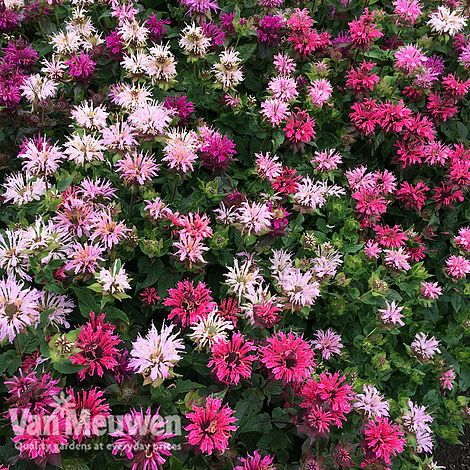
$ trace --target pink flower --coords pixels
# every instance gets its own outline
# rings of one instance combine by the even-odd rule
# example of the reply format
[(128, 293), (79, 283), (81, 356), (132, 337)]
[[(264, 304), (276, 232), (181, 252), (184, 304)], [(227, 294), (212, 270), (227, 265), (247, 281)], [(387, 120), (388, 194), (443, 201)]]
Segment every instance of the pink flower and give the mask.
[(364, 253), (367, 258), (372, 259), (377, 259), (379, 258), (382, 251), (382, 250), (378, 244), (372, 240), (367, 240), (367, 241), (364, 247)]
[(389, 416), (389, 404), (375, 387), (370, 385), (365, 384), (363, 387), (363, 394), (356, 394), (353, 408), (363, 413), (366, 417), (370, 419), (372, 418), (385, 417)]
[(410, 259), (410, 255), (404, 251), (404, 247), (399, 247), (401, 248), (384, 250), (385, 258), (385, 264), (388, 266), (397, 270), (402, 270), (406, 271), (412, 268), (408, 261)]
[(414, 74), (418, 70), (426, 65), (427, 58), (420, 48), (412, 45), (408, 45), (402, 47), (395, 52), (395, 67), (408, 75)]
[(381, 319), (384, 324), (391, 324), (400, 326), (404, 326), (405, 324), (402, 319), (403, 318), (402, 311), (405, 307), (398, 307), (394, 301), (391, 303), (385, 301), (386, 305), (385, 308), (378, 310), (380, 314)]
[(397, 200), (401, 201), (406, 208), (421, 211), (425, 204), (428, 198), (427, 194), (430, 189), (427, 185), (422, 182), (418, 182), (415, 186), (405, 181), (401, 183), (401, 187), (396, 192), (396, 196)]
[(341, 353), (341, 349), (344, 347), (341, 341), (341, 336), (337, 334), (331, 329), (325, 330), (317, 330), (315, 333), (315, 338), (312, 342), (315, 349), (320, 351), (323, 359), (328, 360), (333, 355), (337, 355)]
[(68, 440), (66, 436), (65, 420), (59, 417), (55, 414), (49, 414), (42, 412), (33, 415), (31, 412), (26, 412), (18, 424), (13, 424), (12, 428), (15, 435), (12, 439), (19, 449), (21, 458), (33, 460), (44, 469), (48, 461), (56, 454), (60, 454), (61, 446), (67, 444)]
[(276, 380), (280, 380), (284, 383), (300, 382), (309, 376), (314, 366), (314, 356), (313, 351), (309, 344), (301, 337), (291, 332), (288, 333), (280, 332), (266, 339), (267, 344), (260, 348), (261, 360), (264, 365), (272, 372)]
[(211, 311), (217, 307), (211, 296), (211, 292), (203, 282), (199, 282), (195, 287), (193, 282), (188, 280), (178, 282), (176, 288), (171, 288), (168, 292), (169, 296), (164, 301), (164, 306), (173, 307), (168, 318), (179, 323), (184, 327), (195, 324), (197, 320), (205, 316)]
[(440, 383), (443, 390), (447, 390), (451, 391), (454, 387), (454, 384), (456, 377), (455, 371), (452, 368), (448, 370), (444, 372), (443, 372), (439, 378)]
[(227, 448), (231, 432), (238, 428), (234, 424), (237, 420), (233, 415), (233, 410), (227, 405), (222, 406), (222, 399), (211, 397), (207, 397), (204, 408), (194, 404), (191, 411), (184, 416), (191, 422), (184, 429), (189, 432), (187, 438), (190, 445), (197, 448), (203, 453), (207, 455), (211, 455), (216, 451), (222, 454)]
[(116, 367), (118, 363), (117, 359), (120, 354), (116, 346), (120, 344), (121, 340), (114, 332), (116, 326), (111, 323), (105, 322), (105, 315), (103, 312), (96, 317), (94, 312), (90, 312), (90, 319), (82, 328), (74, 345), (81, 351), (70, 356), (71, 363), (85, 367), (77, 373), (81, 381), (87, 376), (97, 376), (102, 377), (105, 371), (111, 371)]
[(369, 12), (368, 8), (365, 8), (363, 15), (357, 20), (349, 21), (349, 33), (354, 47), (359, 48), (364, 50), (368, 50), (373, 41), (383, 36), (378, 27), (373, 21), (375, 14), (374, 12)]
[(436, 353), (440, 353), (439, 342), (432, 336), (428, 339), (427, 334), (423, 333), (417, 333), (413, 341), (410, 346), (413, 352), (417, 355), (418, 359), (423, 361), (427, 361), (433, 358)]
[(458, 236), (455, 237), (454, 242), (457, 247), (467, 252), (470, 252), (470, 227), (463, 227), (459, 229)]
[(270, 122), (273, 127), (277, 126), (287, 118), (290, 113), (288, 108), (288, 104), (282, 100), (278, 99), (268, 99), (261, 104), (261, 114)]
[(259, 153), (255, 154), (256, 158), (256, 167), (258, 174), (262, 179), (266, 179), (271, 181), (281, 175), (282, 169), (282, 164), (279, 160), (279, 157), (275, 155), (271, 155), (269, 151), (266, 153)]
[[(252, 455), (247, 453), (246, 457), (240, 457), (236, 465), (233, 470), (276, 470), (273, 463), (274, 459), (271, 455), (267, 455), (264, 457), (262, 457), (259, 451), (255, 450)], [(261, 1), (267, 1), (263, 0)]]
[(434, 300), (438, 298), (442, 293), (442, 289), (437, 282), (422, 282), (421, 284), (420, 291), (422, 296), (426, 299)]
[(392, 227), (386, 225), (382, 226), (380, 225), (376, 225), (372, 228), (376, 234), (377, 241), (380, 246), (387, 248), (398, 248), (401, 246), (403, 246), (408, 239), (408, 235), (403, 231), (400, 225), (396, 225)]
[(65, 64), (69, 66), (69, 72), (71, 76), (77, 79), (92, 79), (95, 69), (96, 63), (91, 59), (90, 55), (84, 52), (80, 52), (80, 54), (72, 56), (69, 60), (65, 61)]
[(142, 302), (147, 306), (152, 306), (154, 305), (161, 299), (159, 295), (158, 296), (158, 291), (153, 287), (146, 287), (139, 293), (139, 297)]
[(404, 23), (410, 24), (414, 24), (422, 12), (421, 7), (419, 0), (394, 0), (393, 4), (394, 6), (394, 14)]
[(110, 434), (114, 439), (112, 455), (124, 455), (132, 464), (131, 470), (138, 470), (142, 469), (151, 470), (156, 470), (162, 467), (166, 460), (171, 454), (172, 445), (169, 441), (173, 434), (165, 432), (166, 422), (158, 412), (152, 413), (150, 406), (146, 411), (133, 409), (120, 418), (118, 422), (118, 430)]
[(296, 107), (296, 112), (292, 113), (288, 120), (286, 125), (283, 130), (286, 132), (286, 135), (289, 140), (294, 143), (302, 142), (303, 143), (308, 143), (315, 137), (315, 133), (314, 129), (315, 125), (315, 121), (311, 118), (307, 112), (300, 109)]
[(366, 449), (370, 452), (377, 458), (382, 460), (387, 464), (391, 464), (391, 458), (400, 453), (404, 450), (405, 440), (403, 436), (403, 432), (400, 431), (397, 425), (393, 424), (388, 418), (383, 418), (379, 417), (374, 421), (370, 421), (366, 426), (364, 433), (365, 443)]
[(376, 64), (373, 62), (363, 61), (358, 68), (351, 68), (347, 73), (346, 88), (353, 90), (357, 93), (365, 93), (373, 90), (374, 86), (380, 81), (380, 77), (376, 74), (372, 73), (372, 69)]
[(72, 428), (72, 438), (80, 443), (84, 440), (89, 438), (98, 437), (101, 431), (106, 425), (107, 419), (110, 415), (110, 408), (103, 397), (104, 392), (96, 388), (85, 390), (76, 393), (70, 387), (67, 391), (68, 395), (68, 401), (64, 404), (59, 412), (64, 414), (71, 420)]
[(75, 274), (91, 274), (95, 272), (99, 262), (105, 260), (100, 256), (103, 254), (103, 250), (100, 246), (76, 243), (70, 249), (69, 260), (64, 267), (66, 271), (74, 271)]
[(460, 279), (465, 278), (468, 273), (470, 273), (470, 261), (463, 256), (455, 255), (451, 255), (446, 261), (446, 266), (445, 270), (446, 274), (456, 279)]
[(291, 74), (291, 73), (295, 71), (295, 63), (293, 59), (287, 55), (279, 53), (274, 56), (274, 66), (276, 70), (280, 75), (287, 76)]
[(216, 342), (212, 346), (212, 352), (211, 359), (208, 364), (208, 367), (213, 369), (216, 375), (218, 380), (224, 383), (235, 385), (239, 383), (242, 378), (247, 379), (251, 377), (253, 360), (256, 360), (256, 356), (252, 354), (256, 349), (253, 343), (247, 340), (239, 333), (234, 333), (230, 340), (222, 339)]
[(116, 163), (116, 168), (126, 185), (143, 185), (152, 180), (157, 174), (159, 167), (156, 163), (154, 157), (144, 153), (136, 151), (127, 155)]
[(301, 406), (307, 409), (306, 423), (310, 431), (315, 436), (328, 434), (332, 425), (334, 425), (341, 428), (346, 419), (346, 415), (351, 411), (353, 394), (351, 386), (345, 382), (345, 376), (340, 376), (338, 372), (334, 374), (327, 372), (320, 375), (318, 380), (310, 379), (303, 386), (301, 390), (301, 395), (303, 399)]
[(313, 105), (317, 107), (322, 107), (330, 98), (332, 94), (333, 88), (328, 80), (324, 79), (319, 79), (313, 81), (311, 85), (308, 89), (309, 95)]

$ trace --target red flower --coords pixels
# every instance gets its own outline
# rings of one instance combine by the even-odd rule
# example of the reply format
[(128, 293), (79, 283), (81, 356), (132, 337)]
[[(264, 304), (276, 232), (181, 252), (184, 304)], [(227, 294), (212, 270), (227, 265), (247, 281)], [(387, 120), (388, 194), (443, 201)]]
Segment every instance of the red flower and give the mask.
[(146, 287), (139, 293), (139, 297), (143, 304), (147, 306), (151, 306), (155, 305), (161, 298), (158, 294), (158, 290), (153, 287)]
[(168, 318), (179, 323), (184, 327), (195, 324), (199, 319), (204, 317), (215, 308), (217, 308), (217, 304), (213, 300), (211, 296), (211, 292), (203, 282), (199, 282), (195, 288), (193, 281), (185, 280), (178, 283), (176, 288), (169, 289), (169, 296), (164, 301), (164, 305), (170, 307), (174, 307), (169, 314)]
[(212, 345), (212, 359), (208, 362), (208, 367), (214, 370), (218, 380), (225, 383), (235, 385), (239, 383), (242, 378), (248, 379), (251, 375), (252, 371), (252, 363), (257, 357), (249, 353), (256, 350), (255, 346), (251, 341), (247, 341), (241, 334), (235, 333), (230, 340), (220, 340)]
[(96, 374), (102, 378), (105, 370), (111, 371), (117, 366), (120, 353), (116, 346), (120, 344), (121, 340), (118, 336), (114, 334), (115, 327), (112, 323), (104, 322), (105, 314), (101, 313), (96, 318), (94, 312), (90, 312), (90, 319), (88, 323), (83, 326), (75, 344), (81, 351), (69, 357), (72, 363), (86, 367), (77, 374), (82, 381), (86, 375), (93, 376)]
[(311, 141), (315, 136), (314, 125), (315, 127), (315, 121), (311, 118), (307, 112), (300, 109), (301, 108), (296, 108), (296, 112), (291, 114), (284, 129), (283, 129), (286, 133), (287, 138), (292, 142), (296, 143), (300, 142), (307, 143)]

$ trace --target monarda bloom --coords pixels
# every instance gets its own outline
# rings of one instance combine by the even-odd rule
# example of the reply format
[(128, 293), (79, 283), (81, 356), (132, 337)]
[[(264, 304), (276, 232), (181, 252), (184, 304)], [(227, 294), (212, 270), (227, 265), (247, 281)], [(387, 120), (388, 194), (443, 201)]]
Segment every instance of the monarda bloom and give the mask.
[(77, 373), (81, 381), (87, 376), (103, 376), (105, 371), (112, 371), (116, 367), (118, 363), (117, 359), (120, 353), (117, 347), (121, 342), (121, 339), (113, 333), (116, 327), (113, 323), (104, 322), (106, 314), (102, 313), (96, 316), (94, 312), (90, 312), (90, 321), (84, 325), (81, 330), (75, 344), (81, 351), (69, 357), (72, 363), (85, 367)]
[(253, 343), (247, 340), (240, 333), (234, 333), (230, 340), (220, 339), (212, 345), (212, 357), (207, 366), (212, 369), (219, 381), (233, 385), (237, 385), (241, 379), (247, 379), (251, 377), (253, 360), (256, 360), (256, 355), (252, 354), (256, 349)]
[(59, 381), (51, 378), (50, 373), (45, 373), (39, 376), (37, 370), (26, 374), (20, 368), (19, 376), (15, 376), (9, 379), (5, 380), (4, 384), (8, 391), (9, 396), (6, 400), (9, 406), (10, 413), (19, 410), (27, 410), (34, 414), (44, 411), (50, 411), (56, 403), (54, 399), (60, 392), (61, 388), (57, 386)]
[(167, 457), (171, 455), (172, 445), (169, 441), (175, 434), (166, 432), (167, 423), (158, 412), (153, 413), (148, 407), (146, 411), (133, 409), (128, 413), (121, 417), (118, 422), (118, 430), (110, 434), (114, 439), (112, 455), (125, 455), (132, 465), (132, 470), (157, 470), (161, 468), (166, 461)]
[(80, 80), (88, 80), (92, 78), (95, 70), (96, 64), (92, 59), (89, 54), (82, 52), (73, 56), (68, 60), (64, 63), (69, 66), (69, 73), (71, 77)]
[(80, 443), (89, 438), (98, 437), (101, 431), (106, 425), (107, 419), (110, 415), (110, 408), (103, 397), (104, 392), (96, 388), (75, 392), (71, 387), (67, 391), (68, 395), (67, 400), (59, 411), (60, 414), (64, 414), (67, 418), (72, 427), (72, 437)]
[(168, 317), (169, 319), (181, 324), (184, 327), (195, 324), (201, 317), (205, 317), (208, 313), (217, 308), (217, 304), (213, 300), (211, 296), (211, 292), (204, 283), (200, 282), (195, 286), (193, 282), (188, 280), (178, 282), (176, 288), (171, 288), (168, 292), (169, 296), (164, 301), (164, 305), (168, 307), (173, 307)]
[(237, 154), (235, 147), (235, 143), (225, 135), (223, 135), (219, 132), (206, 127), (199, 128), (201, 143), (199, 150), (199, 153), (202, 164), (202, 166), (213, 171), (226, 171), (233, 160), (233, 156)]
[(391, 458), (404, 451), (405, 440), (403, 436), (403, 432), (400, 431), (397, 425), (393, 423), (387, 418), (377, 418), (376, 421), (370, 421), (366, 426), (364, 431), (365, 447), (367, 451), (371, 453), (374, 457), (383, 461), (387, 464), (391, 464)]
[(302, 143), (308, 143), (315, 137), (315, 133), (314, 129), (315, 125), (315, 121), (311, 118), (307, 112), (296, 107), (296, 112), (292, 113), (287, 122), (283, 130), (286, 132), (286, 136), (293, 144)]
[(236, 465), (233, 470), (277, 470), (273, 463), (274, 457), (270, 455), (262, 456), (258, 450), (254, 450), (253, 454), (247, 454), (246, 457), (240, 457)]
[(153, 324), (145, 337), (139, 335), (136, 340), (132, 345), (131, 356), (132, 358), (129, 363), (129, 367), (138, 373), (142, 374), (144, 378), (144, 384), (151, 384), (155, 387), (159, 386), (166, 379), (174, 376), (173, 369), (182, 357), (181, 353), (184, 349), (184, 344), (182, 339), (178, 338), (178, 333), (173, 332), (174, 325), (168, 325), (163, 324), (159, 332)]
[(227, 448), (231, 432), (238, 428), (233, 424), (237, 421), (233, 414), (233, 410), (227, 405), (222, 406), (222, 400), (214, 397), (207, 397), (204, 407), (194, 404), (191, 411), (185, 415), (190, 423), (184, 428), (188, 433), (187, 439), (190, 445), (207, 455), (211, 455), (215, 452), (223, 453)]
[(272, 374), (276, 380), (280, 380), (284, 383), (301, 382), (309, 376), (314, 366), (314, 354), (312, 349), (309, 344), (301, 337), (291, 332), (288, 333), (280, 332), (266, 339), (267, 344), (260, 348), (261, 361)]

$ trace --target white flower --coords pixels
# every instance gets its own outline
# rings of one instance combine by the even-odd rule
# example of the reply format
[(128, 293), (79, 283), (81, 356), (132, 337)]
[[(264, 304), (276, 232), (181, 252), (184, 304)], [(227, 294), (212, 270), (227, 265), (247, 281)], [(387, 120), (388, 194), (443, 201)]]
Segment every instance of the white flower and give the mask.
[(459, 11), (452, 11), (446, 6), (442, 5), (437, 8), (437, 10), (432, 12), (427, 23), (431, 28), (434, 31), (440, 34), (446, 34), (453, 36), (462, 31), (466, 27), (467, 18), (461, 15)]
[(28, 243), (23, 230), (12, 230), (8, 229), (2, 234), (0, 234), (0, 268), (6, 270), (8, 276), (14, 277), (17, 276), (22, 279), (29, 280), (32, 278), (27, 273), (30, 267), (29, 262)]
[(219, 57), (219, 62), (213, 66), (213, 70), (215, 73), (215, 77), (218, 82), (221, 83), (224, 89), (228, 89), (237, 86), (243, 79), (243, 73), (240, 67), (241, 60), (238, 52), (231, 48), (232, 49), (223, 50)]
[(83, 134), (72, 134), (64, 145), (65, 148), (64, 153), (78, 165), (83, 165), (86, 163), (94, 161), (100, 161), (104, 160), (103, 152), (105, 149), (100, 140), (91, 135), (85, 133)]
[(222, 339), (227, 339), (227, 331), (231, 331), (234, 327), (232, 323), (218, 314), (217, 310), (214, 310), (205, 317), (201, 317), (196, 324), (190, 328), (194, 331), (188, 336), (196, 345), (198, 350), (203, 350), (210, 351), (212, 344)]
[(235, 226), (239, 227), (243, 233), (250, 235), (252, 232), (257, 235), (261, 235), (268, 232), (271, 227), (272, 213), (267, 204), (263, 203), (250, 202), (244, 201), (238, 209), (236, 213), (237, 216)]
[(124, 44), (128, 46), (132, 44), (140, 47), (144, 46), (147, 40), (148, 33), (148, 29), (144, 26), (139, 24), (136, 20), (131, 21), (127, 20), (123, 21), (118, 29), (118, 32), (121, 37)]
[(174, 376), (173, 369), (182, 357), (180, 352), (184, 349), (184, 343), (173, 331), (174, 325), (167, 326), (163, 324), (160, 333), (153, 324), (145, 337), (138, 336), (137, 340), (132, 344), (131, 357), (129, 364), (136, 372), (144, 375), (144, 385), (150, 383), (155, 387), (159, 385), (167, 378)]
[(97, 276), (97, 280), (102, 287), (103, 291), (112, 295), (115, 294), (122, 294), (126, 290), (130, 289), (129, 278), (125, 270), (123, 265), (122, 267), (118, 259), (109, 270), (104, 268), (101, 269)]
[(30, 76), (26, 79), (21, 87), (22, 93), (30, 102), (37, 101), (41, 101), (55, 96), (57, 91), (57, 83), (47, 77), (43, 77), (39, 74), (35, 74)]
[(168, 82), (175, 78), (177, 74), (176, 67), (176, 62), (173, 54), (171, 53), (169, 44), (165, 45), (159, 44), (149, 49), (149, 53), (146, 64), (146, 70), (153, 82)]
[(40, 177), (32, 177), (26, 173), (17, 172), (7, 176), (3, 185), (5, 191), (3, 195), (4, 201), (7, 202), (12, 201), (13, 204), (18, 205), (23, 205), (35, 200), (39, 200), (46, 192), (46, 184), (44, 179)]
[(68, 31), (61, 31), (52, 36), (50, 40), (56, 53), (61, 54), (69, 54), (78, 51), (81, 46), (82, 41), (79, 35), (73, 28)]
[(92, 103), (86, 102), (80, 104), (73, 107), (71, 111), (71, 116), (75, 121), (79, 127), (98, 130), (106, 127), (106, 120), (109, 114), (102, 105), (95, 107)]
[(244, 296), (248, 289), (251, 289), (261, 283), (263, 279), (259, 273), (259, 269), (249, 260), (245, 260), (241, 266), (239, 264), (239, 260), (235, 258), (233, 267), (228, 268), (228, 273), (224, 274), (225, 282), (229, 287), (229, 292), (237, 295), (239, 301)]
[(299, 184), (296, 192), (293, 197), (294, 203), (300, 206), (301, 212), (309, 212), (324, 206), (328, 198), (334, 196), (338, 197), (345, 194), (345, 190), (337, 185), (328, 186), (327, 181), (314, 181), (307, 175)]
[(309, 306), (314, 304), (316, 299), (320, 296), (319, 283), (314, 277), (312, 272), (308, 271), (303, 273), (297, 268), (287, 268), (279, 275), (279, 283), (283, 292), (288, 298), (293, 310), (299, 307)]
[(182, 32), (182, 36), (179, 41), (180, 47), (188, 54), (201, 57), (205, 55), (211, 43), (211, 39), (205, 35), (201, 27), (197, 26), (193, 23), (192, 25), (188, 25), (184, 28)]

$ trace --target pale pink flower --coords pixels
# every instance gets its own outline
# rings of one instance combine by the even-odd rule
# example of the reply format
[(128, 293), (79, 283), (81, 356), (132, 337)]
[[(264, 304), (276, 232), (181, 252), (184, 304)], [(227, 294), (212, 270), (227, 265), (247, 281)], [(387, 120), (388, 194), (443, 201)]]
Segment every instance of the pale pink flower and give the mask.
[(197, 159), (198, 140), (195, 132), (190, 131), (184, 130), (174, 130), (167, 134), (166, 139), (166, 144), (163, 150), (165, 157), (161, 160), (167, 162), (169, 168), (183, 173), (187, 173), (194, 170), (193, 164)]
[(355, 401), (353, 405), (353, 408), (365, 414), (368, 419), (372, 419), (382, 417), (389, 417), (389, 403), (385, 399), (378, 389), (371, 385), (363, 385), (363, 394), (356, 394)]
[(419, 359), (424, 361), (432, 359), (436, 353), (440, 353), (439, 342), (436, 338), (432, 336), (428, 339), (426, 333), (417, 333), (413, 341), (410, 346), (413, 351)]
[(178, 250), (175, 254), (181, 262), (187, 259), (191, 265), (193, 263), (204, 263), (206, 262), (203, 257), (204, 252), (210, 250), (202, 242), (200, 238), (195, 238), (189, 235), (184, 232), (179, 232), (179, 240), (172, 245)]
[(0, 341), (7, 339), (11, 344), (17, 335), (25, 331), (28, 326), (34, 326), (38, 324), (40, 316), (39, 307), (39, 300), (40, 294), (36, 289), (25, 288), (24, 282), (18, 282), (11, 277), (6, 280), (0, 279)]
[(256, 235), (262, 235), (270, 230), (273, 216), (271, 210), (267, 204), (261, 203), (251, 202), (244, 201), (237, 211), (237, 224), (241, 226), (241, 231), (249, 235), (253, 233)]
[(75, 274), (93, 274), (98, 266), (99, 262), (105, 260), (100, 256), (103, 254), (103, 250), (100, 246), (76, 243), (71, 247), (68, 261), (63, 268), (68, 271), (74, 271)]
[(134, 129), (144, 136), (149, 137), (155, 137), (163, 134), (166, 130), (172, 119), (172, 111), (169, 110), (162, 105), (155, 103), (144, 103), (139, 106), (130, 114), (128, 118)]
[(398, 307), (394, 301), (391, 303), (385, 301), (386, 305), (384, 309), (379, 309), (380, 317), (384, 324), (392, 324), (400, 326), (404, 326), (406, 324), (402, 321), (403, 316), (401, 312), (403, 311), (404, 307)]
[(388, 266), (393, 268), (397, 270), (402, 270), (406, 271), (412, 268), (408, 261), (410, 259), (410, 255), (405, 252), (403, 246), (395, 249), (388, 249), (384, 250), (385, 258), (385, 264)]
[(38, 138), (28, 139), (23, 143), (21, 152), (19, 156), (23, 161), (23, 170), (29, 174), (47, 177), (56, 173), (64, 159), (64, 156), (58, 147), (50, 142), (46, 137), (36, 137)]
[(437, 282), (422, 282), (421, 284), (420, 291), (422, 296), (426, 299), (434, 300), (438, 298), (442, 293), (442, 289)]
[(282, 171), (282, 164), (279, 160), (279, 157), (276, 155), (271, 155), (269, 151), (266, 153), (259, 153), (255, 154), (256, 158), (256, 166), (258, 174), (262, 179), (266, 179), (270, 181), (274, 179), (280, 175)]
[(333, 355), (338, 355), (341, 353), (341, 349), (345, 346), (341, 342), (341, 336), (337, 334), (331, 329), (325, 330), (317, 330), (315, 333), (315, 338), (312, 342), (314, 349), (320, 351), (323, 359), (328, 360)]
[(333, 89), (329, 80), (325, 79), (319, 79), (313, 81), (311, 85), (308, 89), (310, 98), (313, 105), (317, 107), (321, 107), (329, 100), (332, 95)]
[(100, 105), (95, 107), (93, 103), (84, 102), (80, 104), (73, 107), (71, 111), (71, 116), (75, 121), (79, 127), (92, 130), (99, 130), (107, 126), (106, 120), (109, 114), (102, 105)]
[(155, 158), (151, 155), (135, 151), (133, 153), (129, 153), (123, 158), (116, 163), (116, 168), (124, 182), (129, 185), (135, 184), (136, 185), (143, 185), (152, 180), (157, 174), (159, 167), (156, 163)]
[(331, 171), (337, 169), (342, 162), (342, 156), (337, 150), (333, 149), (326, 149), (321, 151), (316, 151), (311, 161), (317, 171), (324, 172)]
[(279, 53), (274, 56), (274, 66), (277, 72), (281, 75), (286, 76), (290, 74), (295, 71), (295, 63), (293, 59), (285, 54)]
[(131, 150), (138, 143), (135, 139), (135, 130), (125, 121), (121, 121), (102, 129), (102, 144), (110, 150), (125, 151)]
[(367, 240), (367, 241), (364, 247), (364, 253), (367, 258), (372, 259), (377, 259), (379, 258), (382, 251), (378, 243), (377, 243), (372, 240)]
[(95, 215), (93, 223), (91, 236), (90, 238), (93, 243), (96, 239), (104, 245), (104, 247), (110, 249), (124, 240), (130, 231), (123, 222), (117, 222), (113, 220), (110, 211), (104, 212), (104, 211)]
[(454, 387), (454, 383), (456, 378), (456, 374), (453, 368), (452, 368), (448, 370), (444, 372), (443, 372), (439, 378), (440, 383), (443, 390), (447, 390), (451, 391)]
[(290, 114), (288, 106), (284, 101), (277, 99), (268, 99), (261, 104), (261, 114), (270, 122), (273, 127), (277, 126), (283, 122)]

